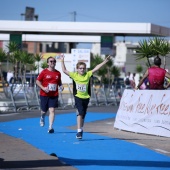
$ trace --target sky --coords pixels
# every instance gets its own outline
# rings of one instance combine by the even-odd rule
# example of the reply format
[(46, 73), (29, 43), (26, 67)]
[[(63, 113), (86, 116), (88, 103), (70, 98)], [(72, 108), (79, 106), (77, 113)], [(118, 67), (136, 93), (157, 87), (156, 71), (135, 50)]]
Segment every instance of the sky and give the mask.
[[(170, 28), (170, 0), (0, 0), (0, 20), (24, 20), (24, 17), (20, 14), (25, 13), (25, 7), (30, 7), (35, 8), (35, 15), (38, 15), (38, 21), (61, 21), (65, 22), (69, 21), (82, 22), (125, 22), (140, 23), (138, 22), (147, 23), (152, 23), (158, 25), (165, 26)], [(126, 41), (131, 41), (133, 37), (126, 37)], [(73, 13), (76, 12), (75, 19)]]

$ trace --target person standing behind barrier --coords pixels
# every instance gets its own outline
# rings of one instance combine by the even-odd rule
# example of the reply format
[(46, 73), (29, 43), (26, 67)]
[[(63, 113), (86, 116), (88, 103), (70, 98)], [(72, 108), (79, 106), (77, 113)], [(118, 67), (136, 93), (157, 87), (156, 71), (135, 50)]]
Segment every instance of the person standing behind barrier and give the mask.
[[(145, 82), (144, 81), (140, 87), (140, 90), (145, 90), (146, 88)], [(139, 82), (142, 78), (142, 77), (141, 75), (139, 78)]]
[(54, 133), (53, 125), (55, 116), (55, 108), (58, 107), (58, 87), (60, 87), (62, 91), (63, 90), (61, 78), (61, 73), (57, 70), (55, 69), (56, 61), (53, 57), (48, 57), (47, 60), (48, 68), (44, 69), (38, 76), (36, 80), (36, 84), (41, 88), (40, 91), (40, 101), (41, 111), (40, 126), (44, 126), (45, 124), (45, 116), (47, 111), (49, 111), (49, 126), (48, 133)]
[(131, 74), (130, 79), (130, 83), (132, 88), (135, 89), (136, 85), (135, 80), (136, 73), (132, 73), (134, 74)]
[(86, 72), (86, 64), (83, 62), (78, 62), (76, 66), (77, 72), (71, 72), (66, 69), (64, 61), (64, 55), (61, 55), (61, 63), (62, 71), (71, 78), (73, 79), (73, 93), (75, 101), (75, 106), (77, 110), (77, 131), (76, 138), (78, 139), (82, 139), (83, 134), (83, 130), (84, 122), (88, 106), (90, 98), (89, 92), (90, 88), (89, 86), (90, 82), (90, 79), (94, 73), (98, 70), (109, 61), (111, 56), (108, 56), (103, 62), (99, 64), (92, 70)]
[(126, 90), (127, 89), (132, 89), (131, 84), (130, 77), (130, 73), (129, 71), (125, 77), (124, 78), (124, 82)]
[(170, 80), (170, 74), (164, 69), (160, 68), (161, 64), (161, 59), (158, 57), (157, 56), (154, 60), (154, 66), (153, 66), (147, 70), (136, 88), (136, 89), (140, 89), (140, 87), (146, 78), (148, 78), (149, 84), (149, 89), (152, 90), (162, 90), (168, 87), (169, 85), (169, 84), (165, 87), (164, 88), (164, 83), (165, 77), (169, 78)]
[(11, 80), (14, 76), (13, 72), (10, 70), (7, 72), (7, 82), (10, 83), (11, 81)]

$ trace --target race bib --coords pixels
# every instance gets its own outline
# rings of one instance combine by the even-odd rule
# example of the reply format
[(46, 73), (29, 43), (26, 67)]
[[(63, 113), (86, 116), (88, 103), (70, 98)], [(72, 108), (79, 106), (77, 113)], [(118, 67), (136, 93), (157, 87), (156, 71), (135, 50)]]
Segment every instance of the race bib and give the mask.
[(57, 84), (51, 84), (50, 82), (48, 86), (50, 92), (51, 91), (56, 91), (57, 87)]
[(77, 84), (76, 86), (78, 91), (85, 92), (86, 92), (86, 85), (84, 84)]

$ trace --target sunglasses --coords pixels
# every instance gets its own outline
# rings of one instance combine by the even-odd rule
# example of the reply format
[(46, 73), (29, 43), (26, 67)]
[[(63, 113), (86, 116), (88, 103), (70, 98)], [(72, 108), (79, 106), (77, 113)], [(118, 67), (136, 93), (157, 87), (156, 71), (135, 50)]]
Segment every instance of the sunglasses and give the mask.
[(55, 60), (52, 60), (48, 62), (55, 63), (57, 62)]

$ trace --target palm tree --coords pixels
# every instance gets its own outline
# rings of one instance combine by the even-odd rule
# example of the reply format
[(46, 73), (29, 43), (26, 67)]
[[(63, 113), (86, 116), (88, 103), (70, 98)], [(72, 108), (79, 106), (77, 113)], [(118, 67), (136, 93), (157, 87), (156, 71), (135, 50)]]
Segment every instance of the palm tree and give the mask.
[(5, 61), (7, 56), (5, 51), (4, 50), (0, 48), (0, 77), (2, 81), (4, 81), (2, 73), (1, 62)]
[(166, 66), (166, 56), (169, 52), (170, 54), (170, 46), (168, 42), (169, 41), (164, 40), (166, 39), (156, 37), (152, 40), (151, 38), (149, 41), (152, 47), (153, 56), (154, 55), (156, 55), (158, 57), (163, 56), (164, 58), (164, 69)]
[(119, 77), (120, 75), (120, 69), (118, 67), (114, 66), (112, 66), (111, 70), (111, 74), (115, 76), (113, 77)]
[(157, 57), (163, 56), (164, 58), (164, 69), (166, 65), (166, 56), (169, 52), (170, 54), (170, 47), (169, 42), (164, 39), (159, 37), (155, 37), (153, 38), (151, 40), (151, 37), (148, 41), (146, 40), (140, 41), (139, 44), (139, 48), (136, 50), (137, 54), (136, 53), (137, 57), (136, 58), (137, 60), (147, 58), (147, 60), (150, 68), (151, 65), (149, 61), (149, 57), (150, 58), (154, 56), (158, 56)]
[[(29, 52), (23, 51), (21, 51), (20, 54), (20, 67), (21, 69), (22, 67), (22, 72), (20, 68), (20, 71), (20, 75), (22, 75), (22, 83), (25, 83), (26, 81), (26, 76), (25, 78), (27, 67), (27, 66), (33, 64), (35, 60), (34, 61), (34, 56), (33, 55), (28, 53)], [(32, 76), (30, 80), (31, 81), (32, 81)], [(33, 82), (29, 82), (31, 83)]]
[(48, 65), (46, 61), (45, 61), (41, 64), (41, 68), (46, 69), (44, 68), (48, 68)]
[(7, 46), (9, 53), (8, 51), (7, 60), (12, 63), (13, 63), (14, 77), (14, 81), (18, 81), (19, 68), (20, 54), (21, 51), (18, 49), (18, 44), (14, 42), (9, 42), (9, 44)]
[(137, 65), (136, 68), (136, 73), (140, 74), (138, 75), (140, 76), (143, 71), (143, 67), (141, 65)]
[(152, 49), (151, 44), (146, 41), (148, 40), (142, 40), (144, 41), (140, 41), (139, 43), (139, 47), (140, 48), (136, 49), (136, 53), (137, 57), (136, 55), (136, 60), (140, 60), (146, 58), (147, 58), (148, 63), (150, 68), (151, 66), (149, 59), (149, 58), (153, 57)]
[(38, 62), (38, 67), (37, 65), (38, 71), (38, 75), (39, 73), (39, 63), (41, 60), (43, 56), (41, 54), (37, 54), (33, 57), (36, 59), (34, 60)]
[(18, 44), (14, 42), (10, 41), (8, 45), (7, 46), (9, 53), (12, 53), (19, 50), (18, 48)]
[[(91, 63), (90, 70), (92, 70), (94, 68), (96, 68), (94, 67), (99, 64), (104, 60), (100, 57), (102, 56), (97, 55), (93, 56), (92, 54), (91, 56)], [(98, 70), (95, 74), (101, 78), (100, 81), (101, 79), (101, 83), (105, 82), (106, 81), (105, 78), (105, 74), (107, 74), (107, 72), (106, 65), (103, 66), (103, 67)]]
[[(101, 83), (108, 84), (109, 86), (110, 87), (112, 83), (114, 75), (115, 77), (119, 77), (120, 76), (120, 72), (119, 68), (113, 65), (113, 61), (111, 60), (109, 60), (105, 65), (96, 72), (97, 76), (101, 77)], [(95, 56), (91, 56), (91, 65), (90, 70), (91, 70), (97, 65), (99, 64), (104, 60), (100, 57), (102, 56), (96, 55)]]

